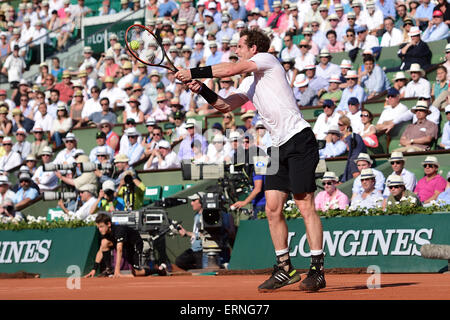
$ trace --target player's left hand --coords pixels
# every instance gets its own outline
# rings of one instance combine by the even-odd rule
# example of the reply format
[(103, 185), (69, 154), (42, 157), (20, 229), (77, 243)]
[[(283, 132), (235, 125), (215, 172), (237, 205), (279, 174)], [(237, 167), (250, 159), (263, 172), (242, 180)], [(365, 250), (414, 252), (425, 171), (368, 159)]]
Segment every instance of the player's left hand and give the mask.
[(188, 69), (180, 69), (175, 75), (178, 80), (182, 82), (187, 82), (191, 80), (192, 80), (191, 71)]

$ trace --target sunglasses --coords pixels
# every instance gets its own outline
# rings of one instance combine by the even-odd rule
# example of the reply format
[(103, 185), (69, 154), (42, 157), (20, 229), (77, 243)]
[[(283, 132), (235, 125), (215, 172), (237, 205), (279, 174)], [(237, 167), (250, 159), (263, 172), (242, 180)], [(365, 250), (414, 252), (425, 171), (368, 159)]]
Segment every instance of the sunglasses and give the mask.
[(335, 183), (333, 182), (323, 182), (323, 185), (332, 185)]
[(308, 48), (308, 46), (306, 45), (301, 45), (298, 47), (303, 48)]
[(400, 188), (400, 185), (395, 185), (397, 186), (390, 186), (387, 188), (391, 189), (395, 189)]
[(402, 161), (391, 161), (391, 165), (396, 164), (401, 164), (404, 162)]
[(153, 133), (153, 136), (161, 136), (161, 133)]
[(339, 123), (338, 122), (338, 126), (345, 126), (345, 124)]
[(425, 168), (433, 168), (436, 166), (432, 164), (426, 164), (422, 166)]
[(327, 105), (322, 107), (325, 109), (326, 108), (332, 108), (332, 106), (329, 106)]
[(369, 115), (367, 114), (361, 114), (360, 117), (369, 117)]

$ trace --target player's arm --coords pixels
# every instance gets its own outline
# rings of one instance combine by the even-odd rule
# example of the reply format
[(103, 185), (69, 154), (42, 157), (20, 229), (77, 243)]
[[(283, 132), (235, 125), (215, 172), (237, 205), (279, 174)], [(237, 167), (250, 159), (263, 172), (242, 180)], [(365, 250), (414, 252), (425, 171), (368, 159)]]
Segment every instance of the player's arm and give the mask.
[(96, 272), (100, 265), (101, 260), (102, 262), (103, 256), (102, 248), (100, 247), (96, 255), (96, 256), (93, 268), (92, 269), (86, 276), (85, 274), (85, 278), (90, 278), (95, 276)]
[(187, 84), (190, 90), (201, 95), (207, 102), (220, 112), (225, 113), (232, 111), (240, 107), (244, 104), (249, 100), (247, 96), (243, 94), (237, 93), (232, 94), (226, 98), (222, 98), (204, 84), (198, 81), (192, 81)]
[(257, 66), (255, 62), (249, 60), (245, 60), (237, 63), (232, 63), (226, 62), (211, 66), (200, 67), (188, 69), (182, 69), (178, 71), (175, 75), (178, 80), (183, 82), (187, 82), (193, 79), (216, 78), (230, 77), (239, 74), (245, 73), (249, 73), (257, 71)]
[(123, 244), (122, 242), (118, 242), (116, 248), (116, 260), (114, 273), (114, 277), (120, 277), (120, 267), (122, 258), (123, 250)]

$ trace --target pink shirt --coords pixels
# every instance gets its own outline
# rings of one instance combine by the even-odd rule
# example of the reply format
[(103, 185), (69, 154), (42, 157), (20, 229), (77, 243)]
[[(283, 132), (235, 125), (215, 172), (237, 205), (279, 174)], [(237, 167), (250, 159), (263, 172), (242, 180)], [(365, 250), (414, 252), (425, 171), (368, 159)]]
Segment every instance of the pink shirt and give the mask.
[(433, 196), (435, 192), (435, 190), (442, 192), (445, 190), (447, 182), (442, 176), (438, 175), (437, 175), (428, 181), (426, 176), (419, 180), (414, 191), (419, 197), (421, 201), (422, 202), (423, 202), (427, 200)]
[(344, 52), (344, 46), (342, 42), (337, 41), (333, 47), (330, 43), (329, 45), (328, 43), (327, 48), (330, 53)]
[[(347, 196), (341, 191), (337, 189), (334, 195), (330, 196), (326, 191), (323, 191), (319, 192), (315, 198), (315, 204), (316, 210), (326, 211), (328, 209), (345, 209), (348, 204), (349, 204), (349, 200)], [(334, 207), (330, 207), (331, 205), (330, 201), (334, 201), (338, 206), (338, 208)], [(324, 208), (327, 206), (329, 208)]]

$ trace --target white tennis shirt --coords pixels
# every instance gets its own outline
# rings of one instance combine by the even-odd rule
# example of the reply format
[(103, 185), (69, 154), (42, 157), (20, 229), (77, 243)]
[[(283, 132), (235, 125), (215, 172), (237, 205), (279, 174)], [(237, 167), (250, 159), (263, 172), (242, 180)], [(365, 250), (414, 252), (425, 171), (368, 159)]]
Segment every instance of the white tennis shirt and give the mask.
[(297, 105), (292, 89), (286, 80), (285, 71), (279, 61), (272, 55), (268, 53), (258, 53), (249, 60), (257, 64), (257, 71), (254, 72), (254, 76), (245, 78), (239, 87), (236, 93), (242, 94), (248, 97), (256, 107), (261, 118), (265, 126), (269, 131), (272, 139), (272, 145), (278, 147), (287, 142), (291, 137), (300, 132), (305, 128), (310, 127), (309, 123), (304, 119)]

